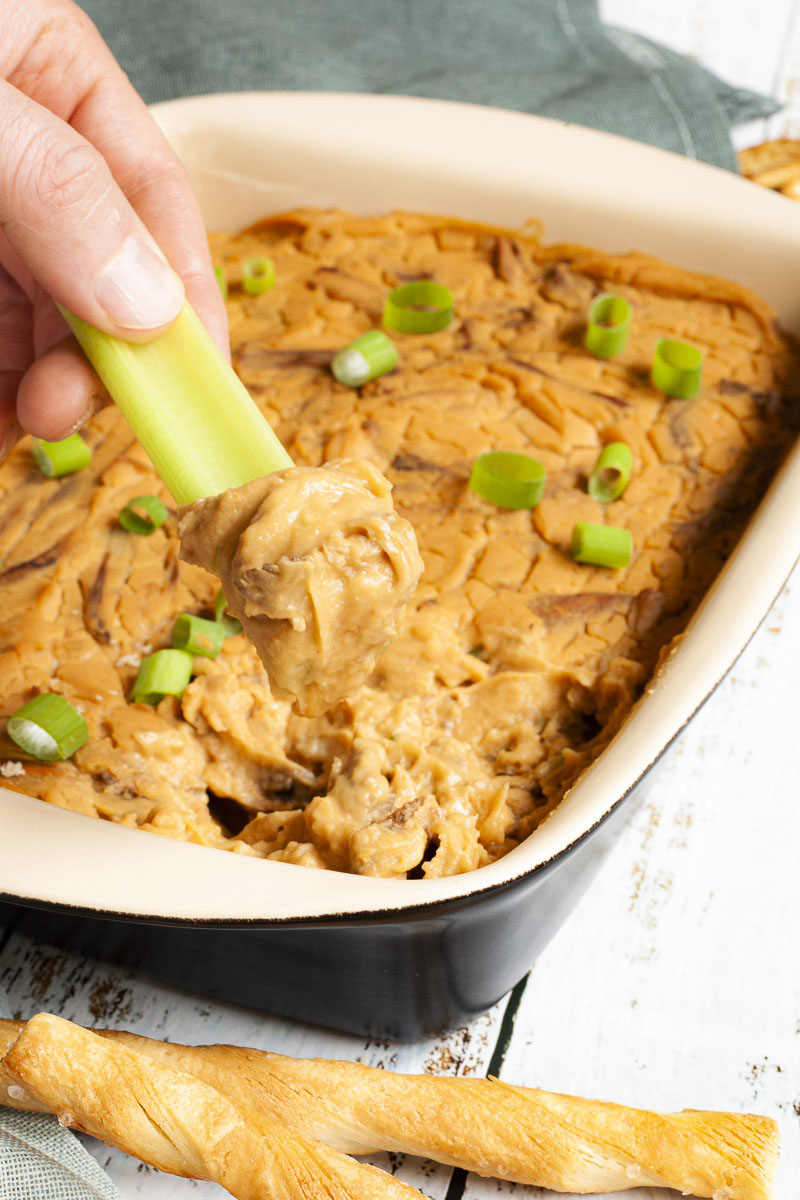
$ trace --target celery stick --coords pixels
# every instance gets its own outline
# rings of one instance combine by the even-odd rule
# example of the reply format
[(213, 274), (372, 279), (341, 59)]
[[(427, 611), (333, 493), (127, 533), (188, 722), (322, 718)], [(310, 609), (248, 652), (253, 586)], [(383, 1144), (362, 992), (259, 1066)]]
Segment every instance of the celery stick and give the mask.
[(133, 344), (101, 332), (62, 308), (64, 316), (90, 362), (129, 423), (151, 461), (177, 503), (182, 504), (216, 494), (292, 465), (292, 460), (230, 366), (212, 340), (187, 302), (171, 328), (150, 342)]

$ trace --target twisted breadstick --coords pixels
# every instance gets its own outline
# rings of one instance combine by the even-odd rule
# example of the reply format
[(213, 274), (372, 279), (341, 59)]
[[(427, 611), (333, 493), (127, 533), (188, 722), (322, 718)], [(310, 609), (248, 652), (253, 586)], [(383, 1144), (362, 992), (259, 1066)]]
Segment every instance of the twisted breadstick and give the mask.
[(217, 1182), (239, 1200), (321, 1200), (423, 1200), (421, 1193), (385, 1172), (357, 1162), (261, 1114), (247, 1112), (196, 1077), (144, 1057), (116, 1040), (103, 1038), (56, 1016), (41, 1014), (29, 1021), (5, 1054), (4, 1069), (42, 1105), (59, 1114), (59, 1119), (171, 1174)]
[[(493, 1080), (400, 1075), (344, 1061), (295, 1059), (252, 1049), (221, 1045), (193, 1047), (157, 1042), (133, 1034), (108, 1032), (103, 1035), (159, 1062), (190, 1073), (219, 1090), (247, 1111), (260, 1113), (345, 1152), (363, 1154), (379, 1149), (407, 1152), (489, 1176), (572, 1192), (605, 1192), (649, 1185), (669, 1187), (701, 1197), (725, 1196), (732, 1200), (770, 1200), (778, 1153), (778, 1133), (774, 1120), (760, 1116), (691, 1111), (665, 1115), (609, 1103), (512, 1086)], [(0, 1050), (21, 1029), (21, 1023), (0, 1022)]]

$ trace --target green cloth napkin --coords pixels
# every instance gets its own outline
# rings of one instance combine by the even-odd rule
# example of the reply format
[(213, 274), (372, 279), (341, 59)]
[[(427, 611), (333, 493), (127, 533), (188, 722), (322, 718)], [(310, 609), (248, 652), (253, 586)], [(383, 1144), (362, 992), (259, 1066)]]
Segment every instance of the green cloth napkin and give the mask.
[(696, 63), (632, 34), (602, 26), (595, 0), (81, 0), (142, 95), (149, 101), (208, 92), (251, 90), (310, 90), (393, 93), (467, 101), (520, 110), (611, 131), (733, 170), (737, 169), (729, 129), (738, 122), (777, 111), (774, 101), (723, 83)]
[[(72, 1133), (60, 1127), (55, 1116), (24, 1113), (0, 1106), (0, 1200), (121, 1200), (119, 1193), (109, 1178)], [(5, 993), (0, 988), (0, 1017), (12, 1017)]]

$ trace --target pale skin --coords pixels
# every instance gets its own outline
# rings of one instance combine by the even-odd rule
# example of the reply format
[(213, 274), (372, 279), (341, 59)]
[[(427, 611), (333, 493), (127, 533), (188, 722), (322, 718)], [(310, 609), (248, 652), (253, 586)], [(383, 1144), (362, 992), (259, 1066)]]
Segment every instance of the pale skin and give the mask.
[(100, 329), (132, 341), (147, 341), (170, 325), (185, 298), (192, 303), (224, 354), (229, 354), (225, 309), (212, 269), (199, 209), (184, 171), (145, 106), (86, 14), (69, 0), (0, 0), (0, 460), (24, 433), (55, 441), (80, 428), (103, 399), (103, 389), (69, 333), (53, 299)]

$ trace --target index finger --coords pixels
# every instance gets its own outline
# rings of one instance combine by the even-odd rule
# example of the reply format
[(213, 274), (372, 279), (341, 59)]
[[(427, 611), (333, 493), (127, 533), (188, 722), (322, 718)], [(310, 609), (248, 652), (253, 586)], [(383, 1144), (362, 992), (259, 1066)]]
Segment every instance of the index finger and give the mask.
[(103, 75), (74, 112), (70, 124), (101, 152), (128, 200), (184, 282), (187, 297), (224, 353), (229, 356), (228, 325), (224, 302), (213, 269), (205, 230), (198, 204), (185, 171), (142, 101), (113, 59), (107, 74)]
[(224, 304), (214, 277), (202, 218), (185, 170), (87, 14), (68, 0), (25, 0), (22, 4), (9, 0), (25, 28), (24, 48), (6, 62), (10, 83), (66, 121), (100, 152), (122, 192), (184, 282), (186, 294), (224, 354), (230, 354)]

